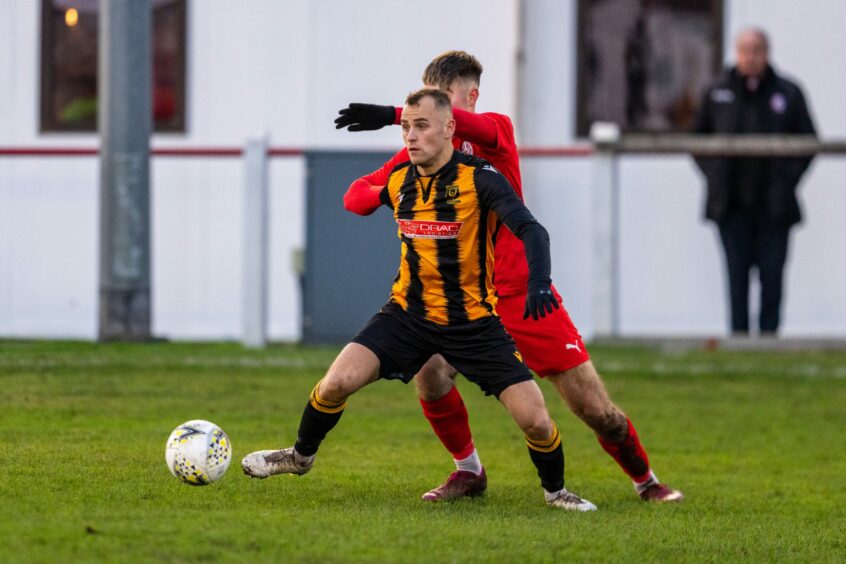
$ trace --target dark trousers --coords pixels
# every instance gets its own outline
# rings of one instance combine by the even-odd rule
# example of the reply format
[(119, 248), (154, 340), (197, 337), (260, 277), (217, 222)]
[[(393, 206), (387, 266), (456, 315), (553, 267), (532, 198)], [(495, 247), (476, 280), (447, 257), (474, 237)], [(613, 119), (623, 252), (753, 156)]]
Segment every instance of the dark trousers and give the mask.
[(731, 330), (735, 333), (749, 333), (749, 279), (752, 266), (757, 267), (761, 288), (761, 302), (759, 323), (760, 333), (775, 333), (779, 327), (783, 280), (783, 270), (786, 261), (790, 226), (776, 226), (753, 214), (733, 213), (719, 223), (719, 230), (725, 253), (728, 275), (731, 310)]

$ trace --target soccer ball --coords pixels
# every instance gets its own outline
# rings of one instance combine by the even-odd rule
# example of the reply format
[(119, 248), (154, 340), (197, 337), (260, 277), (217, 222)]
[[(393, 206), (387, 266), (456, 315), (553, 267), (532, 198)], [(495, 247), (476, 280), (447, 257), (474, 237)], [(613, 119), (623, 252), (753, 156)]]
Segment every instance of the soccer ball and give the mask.
[(171, 433), (167, 441), (165, 456), (167, 465), (171, 473), (180, 480), (191, 485), (205, 485), (216, 481), (222, 477), (231, 462), (232, 452), (230, 440), (224, 431), (213, 423), (203, 420), (191, 420), (180, 425)]

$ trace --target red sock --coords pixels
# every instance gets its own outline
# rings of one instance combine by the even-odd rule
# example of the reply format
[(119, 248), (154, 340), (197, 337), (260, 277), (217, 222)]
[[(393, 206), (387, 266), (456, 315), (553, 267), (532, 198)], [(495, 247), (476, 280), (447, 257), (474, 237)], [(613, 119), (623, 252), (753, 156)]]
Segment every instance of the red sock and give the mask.
[(629, 475), (634, 482), (641, 483), (649, 479), (651, 471), (647, 454), (640, 442), (633, 424), (627, 419), (628, 430), (625, 438), (619, 442), (614, 442), (598, 437), (599, 442), (604, 450), (612, 456), (625, 473)]
[(447, 394), (438, 400), (430, 402), (420, 399), (424, 414), (442, 443), (457, 461), (472, 455), (474, 448), (469, 423), (468, 413), (457, 388), (453, 386)]

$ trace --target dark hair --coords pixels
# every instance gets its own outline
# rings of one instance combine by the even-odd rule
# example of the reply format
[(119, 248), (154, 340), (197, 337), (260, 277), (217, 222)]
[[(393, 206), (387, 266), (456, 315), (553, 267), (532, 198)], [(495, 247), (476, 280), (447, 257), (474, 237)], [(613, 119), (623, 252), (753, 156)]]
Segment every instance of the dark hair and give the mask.
[(451, 50), (440, 54), (431, 61), (424, 71), (422, 78), (424, 84), (436, 86), (443, 90), (448, 90), (455, 80), (461, 78), (470, 78), (478, 84), (483, 70), (481, 63), (472, 55), (463, 51)]
[(418, 106), (424, 97), (430, 97), (434, 100), (436, 108), (441, 109), (448, 109), (451, 113), (451, 104), (449, 96), (441, 90), (435, 88), (425, 87), (411, 93), (406, 98), (405, 104), (411, 106)]

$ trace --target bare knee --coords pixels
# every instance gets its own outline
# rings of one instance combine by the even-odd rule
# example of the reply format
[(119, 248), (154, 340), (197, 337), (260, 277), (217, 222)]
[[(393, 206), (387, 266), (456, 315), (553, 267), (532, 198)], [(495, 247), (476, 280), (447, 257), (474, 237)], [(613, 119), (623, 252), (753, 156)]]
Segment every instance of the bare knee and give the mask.
[(499, 399), (509, 412), (514, 420), (528, 438), (537, 441), (543, 441), (549, 439), (552, 434), (553, 425), (548, 414), (541, 391), (534, 380), (528, 380), (508, 387), (500, 393)]
[(594, 432), (602, 438), (614, 442), (619, 442), (625, 439), (628, 433), (628, 425), (626, 416), (615, 406), (612, 410), (604, 412), (588, 413), (581, 417), (591, 428)]
[(341, 373), (335, 372), (327, 375), (317, 383), (319, 397), (327, 401), (335, 403), (345, 402), (356, 390), (351, 384), (351, 379)]
[(455, 369), (451, 366), (439, 355), (435, 355), (426, 363), (416, 375), (414, 379), (418, 396), (425, 401), (435, 401), (443, 397), (450, 391), (453, 386), (456, 373)]
[(520, 422), (521, 428), (526, 436), (531, 439), (537, 441), (543, 441), (549, 439), (553, 433), (552, 423), (545, 410), (542, 414), (525, 421)]
[(349, 343), (341, 352), (330, 367), (325, 376), (318, 384), (318, 395), (325, 400), (336, 403), (344, 402), (351, 395), (361, 388), (378, 379), (379, 371), (379, 359), (372, 351), (357, 343)]
[(573, 413), (594, 431), (598, 435), (604, 439), (616, 442), (623, 440), (627, 434), (628, 428), (627, 419), (624, 413), (610, 401), (600, 401), (600, 398), (586, 397), (576, 398), (573, 402), (568, 402)]
[(611, 400), (599, 375), (591, 363), (587, 362), (566, 372), (549, 377), (573, 413), (593, 430), (596, 434), (605, 439), (617, 442), (625, 438), (628, 431), (627, 417)]

